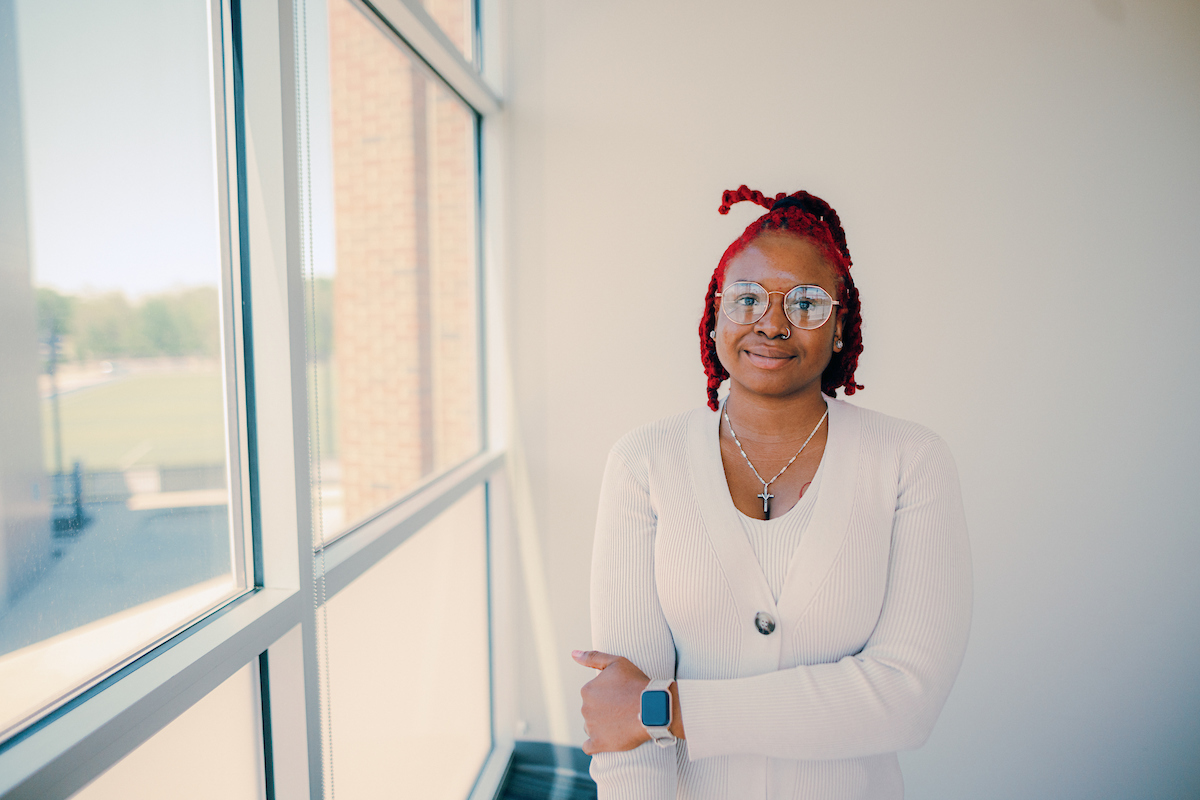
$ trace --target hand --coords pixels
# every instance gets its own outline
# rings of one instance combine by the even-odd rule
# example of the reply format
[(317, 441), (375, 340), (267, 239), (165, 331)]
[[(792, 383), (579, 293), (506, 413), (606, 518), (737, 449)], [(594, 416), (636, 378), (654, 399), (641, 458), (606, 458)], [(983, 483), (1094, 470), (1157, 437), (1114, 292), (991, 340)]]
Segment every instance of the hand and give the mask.
[(589, 737), (583, 744), (582, 749), (587, 754), (630, 750), (649, 740), (649, 736), (638, 720), (641, 693), (650, 680), (638, 667), (625, 658), (596, 651), (574, 651), (571, 656), (580, 664), (600, 671), (598, 675), (582, 688), (584, 728)]
[[(599, 675), (582, 688), (584, 726), (589, 738), (581, 747), (586, 754), (631, 750), (649, 740), (649, 736), (638, 720), (641, 702), (641, 693), (649, 682), (648, 676), (626, 658), (595, 651), (573, 651), (572, 657), (580, 664), (600, 671)], [(671, 732), (679, 739), (685, 738), (676, 684), (672, 683), (670, 689), (672, 704), (672, 717)]]

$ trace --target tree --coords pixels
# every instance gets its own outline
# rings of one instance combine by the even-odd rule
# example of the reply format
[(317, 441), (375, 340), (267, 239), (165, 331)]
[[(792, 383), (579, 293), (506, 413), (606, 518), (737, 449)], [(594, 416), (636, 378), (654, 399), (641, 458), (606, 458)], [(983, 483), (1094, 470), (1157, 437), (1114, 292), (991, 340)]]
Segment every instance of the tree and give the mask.
[(61, 294), (52, 289), (43, 287), (36, 290), (36, 307), (38, 335), (40, 341), (48, 341), (53, 331), (60, 336), (66, 335), (70, 333), (75, 304), (75, 298)]

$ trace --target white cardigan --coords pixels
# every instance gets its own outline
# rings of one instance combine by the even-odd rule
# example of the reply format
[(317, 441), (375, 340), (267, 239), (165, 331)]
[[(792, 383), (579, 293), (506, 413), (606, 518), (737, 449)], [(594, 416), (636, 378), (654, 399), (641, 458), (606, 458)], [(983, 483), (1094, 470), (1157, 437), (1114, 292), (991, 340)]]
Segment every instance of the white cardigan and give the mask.
[[(732, 503), (721, 462), (718, 415), (704, 407), (633, 430), (613, 447), (603, 481), (592, 565), (591, 609), (594, 649), (627, 657), (651, 678), (677, 678), (687, 741), (665, 750), (649, 742), (629, 752), (596, 754), (590, 768), (601, 798), (770, 800), (903, 797), (903, 784), (895, 751), (918, 747), (926, 740), (955, 679), (966, 646), (972, 598), (970, 556), (956, 470), (946, 445), (926, 428), (830, 399), (829, 433), (822, 464), (822, 481), (810, 522), (793, 556), (779, 602), (775, 602)], [(777, 628), (762, 635), (753, 622), (760, 611), (771, 615)]]

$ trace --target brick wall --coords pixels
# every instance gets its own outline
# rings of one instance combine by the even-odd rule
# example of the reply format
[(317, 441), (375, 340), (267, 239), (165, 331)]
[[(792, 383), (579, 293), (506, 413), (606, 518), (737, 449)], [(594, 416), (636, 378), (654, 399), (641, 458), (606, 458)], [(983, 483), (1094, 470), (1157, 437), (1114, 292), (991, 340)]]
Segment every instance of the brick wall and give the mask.
[(345, 521), (353, 523), (413, 487), (422, 477), (461, 460), (479, 448), (474, 121), (470, 111), (412, 62), (400, 45), (347, 0), (332, 0), (330, 7), (331, 74), (337, 251), (333, 298), (333, 378)]

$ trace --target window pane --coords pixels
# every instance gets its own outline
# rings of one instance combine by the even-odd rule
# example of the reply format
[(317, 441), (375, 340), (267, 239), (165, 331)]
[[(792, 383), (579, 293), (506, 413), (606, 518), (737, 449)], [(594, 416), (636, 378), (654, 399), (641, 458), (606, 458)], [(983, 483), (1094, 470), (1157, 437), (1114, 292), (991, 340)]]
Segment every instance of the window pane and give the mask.
[(421, 0), (421, 4), (454, 45), (468, 61), (474, 60), (473, 50), (475, 21), (473, 0)]
[(469, 457), (481, 449), (479, 379), (475, 117), (470, 109), (418, 66), (394, 38), (349, 0), (330, 0), (329, 13), (332, 143), (334, 258), (315, 264), (310, 290), (312, 418), (319, 459), (314, 495), (320, 498), (325, 540), (410, 492), (420, 481)]
[(261, 706), (256, 667), (248, 664), (160, 731), (72, 797), (76, 800), (127, 800), (131, 798), (170, 798), (174, 800), (258, 800), (265, 796), (261, 730)]
[(160, 4), (19, 1), (0, 10), (0, 162), (0, 370), (0, 686), (0, 732), (236, 592), (242, 584), (237, 527), (232, 525), (224, 320), (214, 98), (209, 7), (201, 0)]
[(491, 737), (485, 504), (483, 489), (474, 490), (328, 601), (329, 671), (334, 769), (339, 797), (417, 797), (429, 800), (460, 800), (468, 794), (491, 747)]

